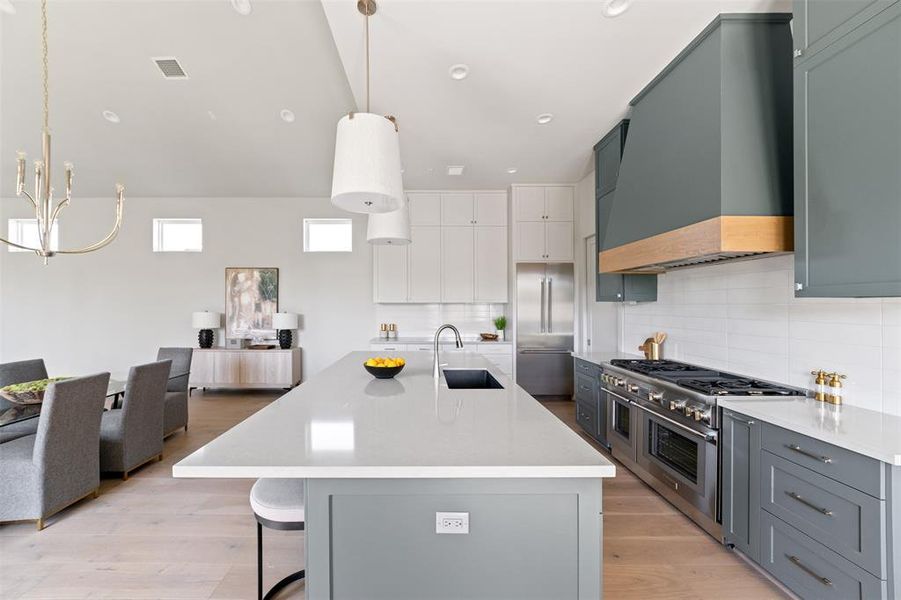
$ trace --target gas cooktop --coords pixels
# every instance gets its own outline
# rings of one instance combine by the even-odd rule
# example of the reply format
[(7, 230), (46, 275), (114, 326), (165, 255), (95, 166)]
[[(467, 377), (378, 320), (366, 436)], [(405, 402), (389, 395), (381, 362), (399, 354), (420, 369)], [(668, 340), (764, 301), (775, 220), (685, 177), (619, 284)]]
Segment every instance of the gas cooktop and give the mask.
[(797, 396), (804, 395), (803, 391), (729, 373), (722, 372), (675, 361), (663, 360), (645, 360), (613, 359), (611, 365), (633, 372), (673, 383), (681, 387), (712, 396)]

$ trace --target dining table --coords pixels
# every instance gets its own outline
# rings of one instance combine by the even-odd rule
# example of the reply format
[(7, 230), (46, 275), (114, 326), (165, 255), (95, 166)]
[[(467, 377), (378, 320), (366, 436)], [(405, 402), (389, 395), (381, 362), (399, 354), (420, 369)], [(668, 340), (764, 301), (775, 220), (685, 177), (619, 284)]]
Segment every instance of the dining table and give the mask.
[[(5, 426), (35, 418), (39, 416), (43, 405), (42, 403), (30, 404), (18, 404), (0, 396), (0, 428)], [(120, 408), (122, 398), (126, 391), (126, 377), (116, 377), (109, 380), (106, 397), (109, 402), (109, 408)], [(190, 373), (176, 373), (168, 375), (170, 380), (188, 375)]]

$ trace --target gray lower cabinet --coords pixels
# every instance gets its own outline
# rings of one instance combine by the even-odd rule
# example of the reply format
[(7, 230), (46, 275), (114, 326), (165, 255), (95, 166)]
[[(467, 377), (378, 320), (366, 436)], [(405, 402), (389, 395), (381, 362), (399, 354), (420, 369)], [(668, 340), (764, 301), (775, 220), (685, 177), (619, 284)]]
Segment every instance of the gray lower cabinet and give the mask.
[(816, 53), (847, 33), (898, 1), (899, 0), (794, 0), (793, 5), (793, 25), (795, 57), (798, 61), (802, 60), (808, 55)]
[[(878, 297), (901, 296), (901, 178), (898, 173), (901, 157), (901, 1), (805, 0), (808, 32), (828, 30), (841, 15), (856, 23), (863, 15), (876, 14), (832, 42), (794, 65), (794, 133), (795, 259), (796, 295), (802, 297)], [(818, 10), (823, 22), (812, 30)], [(796, 36), (805, 28), (795, 23)]]
[(614, 200), (614, 194), (630, 120), (623, 120), (595, 145), (596, 223), (596, 238), (598, 253), (595, 260), (596, 284), (596, 302), (642, 302), (657, 301), (657, 275), (626, 275), (600, 272), (599, 253), (603, 248)]
[(901, 560), (901, 529), (896, 515), (901, 515), (901, 469), (837, 446), (753, 418), (724, 408), (721, 415), (722, 513), (724, 542), (739, 549), (802, 599), (885, 599), (897, 597)]
[(724, 410), (721, 423), (722, 455), (722, 519), (724, 542), (733, 546), (754, 560), (758, 560), (759, 548), (759, 504), (761, 425), (752, 419)]
[(600, 385), (600, 366), (578, 359), (574, 359), (574, 399), (576, 403), (576, 420), (580, 427), (594, 439), (604, 445), (608, 446), (606, 433), (607, 407), (605, 402), (601, 402)]

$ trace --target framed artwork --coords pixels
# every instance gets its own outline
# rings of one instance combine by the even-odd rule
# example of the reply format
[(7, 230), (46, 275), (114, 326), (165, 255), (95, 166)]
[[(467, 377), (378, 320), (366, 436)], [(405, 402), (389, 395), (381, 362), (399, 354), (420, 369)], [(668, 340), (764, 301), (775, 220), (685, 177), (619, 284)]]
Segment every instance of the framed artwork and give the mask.
[(225, 286), (226, 291), (225, 306), (225, 335), (227, 339), (274, 338), (276, 333), (272, 326), (272, 317), (278, 310), (278, 297), (279, 273), (278, 268), (230, 267), (226, 269)]

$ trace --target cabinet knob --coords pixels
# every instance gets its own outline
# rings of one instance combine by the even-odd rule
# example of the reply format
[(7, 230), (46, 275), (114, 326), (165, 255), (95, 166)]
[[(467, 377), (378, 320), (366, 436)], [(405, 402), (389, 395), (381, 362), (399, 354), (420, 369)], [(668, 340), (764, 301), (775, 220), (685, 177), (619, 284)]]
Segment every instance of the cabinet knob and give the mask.
[(795, 285), (795, 289), (796, 291), (800, 291), (804, 289), (804, 287), (803, 283), (796, 282)]
[(797, 58), (803, 55), (803, 50), (801, 49), (795, 49), (793, 52), (793, 57)]

